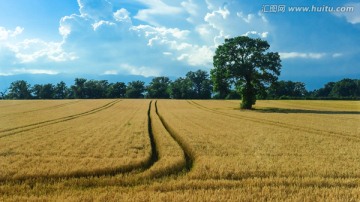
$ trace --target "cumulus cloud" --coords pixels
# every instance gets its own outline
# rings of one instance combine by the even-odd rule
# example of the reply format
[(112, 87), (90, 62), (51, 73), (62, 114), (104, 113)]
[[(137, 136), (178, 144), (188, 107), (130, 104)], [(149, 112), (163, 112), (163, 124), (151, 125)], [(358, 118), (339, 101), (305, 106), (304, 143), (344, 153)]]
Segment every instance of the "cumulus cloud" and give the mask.
[(62, 46), (62, 42), (49, 42), (38, 39), (27, 39), (20, 41), (16, 41), (16, 36), (20, 35), (24, 30), (24, 28), (18, 26), (13, 30), (9, 30), (0, 26), (0, 39), (3, 43), (0, 43), (0, 71), (1, 75), (28, 74), (57, 74), (59, 71), (52, 70), (33, 68), (33, 66), (44, 66), (50, 64), (54, 67), (54, 63), (58, 63), (66, 61), (74, 60), (78, 57), (73, 53), (68, 53), (63, 50)]
[(282, 59), (290, 59), (295, 58), (312, 59), (321, 59), (327, 55), (326, 53), (309, 53), (293, 52), (283, 52), (279, 53)]
[(199, 67), (200, 66), (207, 67), (211, 65), (212, 61), (213, 54), (214, 52), (214, 48), (206, 46), (190, 46), (186, 53), (181, 54), (177, 59), (180, 61), (184, 61), (190, 65)]
[(32, 39), (30, 40), (25, 40), (22, 42), (14, 44), (8, 45), (8, 46), (12, 52), (13, 52), (20, 63), (28, 63), (32, 62), (37, 61), (41, 58), (51, 61), (55, 62), (59, 62), (69, 60), (74, 60), (77, 58), (74, 53), (67, 53), (62, 50), (62, 43), (45, 42), (41, 40), (37, 39)]
[[(123, 7), (113, 13), (113, 20), (98, 20), (84, 16), (71, 16), (62, 20), (63, 30), (68, 30), (64, 33), (71, 33), (67, 38), (68, 44), (77, 44), (83, 47), (87, 47), (86, 42), (92, 41), (91, 46), (94, 48), (85, 49), (87, 53), (77, 53), (85, 58), (96, 58), (98, 63), (103, 59), (114, 61), (115, 67), (117, 62), (128, 65), (121, 65), (117, 72), (138, 73), (145, 75), (143, 70), (148, 70), (154, 75), (166, 72), (171, 74), (172, 69), (170, 69), (166, 66), (189, 66), (195, 68), (210, 68), (212, 65), (212, 59), (217, 45), (222, 44), (225, 38), (243, 35), (249, 35), (249, 30), (256, 34), (256, 37), (267, 38), (269, 33), (266, 18), (260, 14), (254, 13), (253, 14), (244, 12), (238, 13), (240, 7), (235, 1), (233, 4), (216, 1), (195, 1), (191, 0), (167, 2), (163, 0), (137, 0), (137, 2), (142, 4), (148, 8), (139, 10), (134, 17)], [(174, 21), (169, 25), (165, 19), (170, 19), (178, 15), (187, 19), (190, 24), (184, 27), (175, 27)], [(111, 46), (119, 47), (117, 51), (113, 50), (108, 54), (107, 49), (107, 43)], [(133, 24), (132, 18), (146, 22), (138, 25)], [(210, 10), (199, 9), (204, 6), (208, 6)], [(93, 31), (85, 24), (92, 24)], [(129, 55), (129, 52), (136, 53), (134, 56)], [(103, 28), (103, 34), (100, 34), (100, 28)], [(112, 38), (109, 42), (105, 38)], [(96, 52), (91, 54), (95, 47)], [(142, 63), (147, 63), (146, 68)], [(140, 54), (141, 60), (138, 59)]]
[(116, 21), (124, 22), (128, 23), (131, 23), (130, 13), (127, 10), (123, 8), (122, 8), (118, 10), (114, 13), (114, 17)]
[[(225, 38), (243, 35), (255, 37), (268, 38), (271, 28), (265, 16), (259, 13), (249, 13), (242, 10), (238, 2), (234, 1), (227, 3), (216, 0), (176, 0), (172, 1), (158, 0), (136, 0), (136, 5), (140, 5), (145, 8), (129, 12), (120, 2), (112, 0), (77, 0), (79, 5), (79, 13), (70, 14), (60, 19), (59, 32), (63, 39), (57, 42), (49, 42), (39, 39), (30, 39), (10, 44), (5, 48), (16, 58), (15, 63), (25, 66), (30, 70), (34, 70), (33, 65), (50, 65), (56, 63), (61, 63), (63, 68), (56, 72), (74, 71), (74, 67), (79, 72), (102, 74), (133, 74), (147, 76), (167, 75), (173, 76), (180, 72), (184, 73), (189, 70), (201, 68), (211, 68), (213, 55), (218, 44), (223, 43)], [(0, 28), (0, 39), (5, 39), (20, 34), (23, 29), (19, 27), (12, 31)], [(36, 71), (28, 71), (28, 73), (36, 73)]]
[[(204, 20), (207, 23), (201, 27), (198, 27), (198, 31), (204, 35), (210, 34), (204, 30), (210, 27), (215, 31), (212, 33), (217, 34), (213, 38), (214, 44), (217, 45), (222, 44), (225, 38), (233, 37), (241, 35), (245, 35), (247, 36), (252, 33), (256, 33), (255, 37), (259, 37), (266, 38), (271, 30), (271, 27), (266, 18), (262, 13), (254, 13), (238, 12), (241, 7), (238, 2), (234, 2), (229, 3), (225, 4), (224, 3), (219, 7), (211, 12), (209, 12), (205, 15)], [(214, 8), (215, 2), (208, 2), (211, 8)]]

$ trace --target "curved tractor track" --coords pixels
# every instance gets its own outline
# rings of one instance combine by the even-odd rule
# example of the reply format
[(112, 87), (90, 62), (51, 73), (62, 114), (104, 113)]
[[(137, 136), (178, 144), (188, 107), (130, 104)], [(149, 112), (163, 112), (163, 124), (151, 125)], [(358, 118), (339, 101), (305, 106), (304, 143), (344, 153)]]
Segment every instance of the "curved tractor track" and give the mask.
[[(172, 129), (162, 117), (158, 111), (157, 102), (150, 101), (147, 114), (148, 120), (148, 132), (151, 148), (151, 155), (146, 161), (138, 164), (123, 166), (109, 170), (104, 169), (94, 170), (87, 172), (81, 172), (69, 173), (62, 175), (51, 175), (41, 176), (34, 175), (13, 179), (0, 179), (1, 182), (11, 182), (9, 181), (19, 182), (29, 180), (39, 180), (42, 182), (51, 181), (55, 179), (88, 178), (90, 181), (92, 177), (113, 176), (120, 174), (130, 173), (137, 170), (140, 171), (129, 175), (133, 178), (127, 182), (126, 179), (124, 184), (128, 186), (141, 184), (149, 180), (166, 177), (172, 175), (178, 175), (190, 172), (195, 158), (187, 144), (182, 140), (178, 134), (174, 133)], [(100, 112), (113, 106), (122, 100), (115, 100), (104, 105), (82, 113), (46, 121), (36, 123), (8, 129), (0, 131), (0, 139), (9, 136), (47, 126), (72, 120)]]
[(193, 164), (195, 160), (195, 155), (194, 151), (192, 151), (191, 147), (182, 139), (180, 135), (175, 132), (171, 127), (160, 114), (157, 105), (157, 100), (155, 103), (156, 114), (159, 118), (163, 126), (171, 136), (177, 143), (180, 146), (184, 153), (186, 161), (185, 169), (189, 172), (193, 166)]
[(140, 173), (135, 174), (128, 179), (125, 179), (116, 185), (133, 186), (154, 182), (153, 180), (167, 177), (173, 175), (183, 175), (191, 171), (194, 159), (194, 157), (184, 141), (172, 130), (159, 113), (157, 105), (157, 101), (151, 101), (149, 105), (148, 114), (148, 122), (149, 138), (151, 143), (152, 153), (148, 166), (144, 167)]

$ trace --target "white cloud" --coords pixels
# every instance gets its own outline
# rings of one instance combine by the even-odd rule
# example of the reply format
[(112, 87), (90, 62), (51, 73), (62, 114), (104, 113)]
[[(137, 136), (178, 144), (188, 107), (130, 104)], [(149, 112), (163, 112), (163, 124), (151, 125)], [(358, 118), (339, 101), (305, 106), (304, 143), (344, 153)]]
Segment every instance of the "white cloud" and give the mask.
[(338, 58), (343, 56), (343, 54), (341, 53), (335, 53), (331, 56), (334, 58)]
[(112, 18), (113, 17), (112, 12), (112, 4), (107, 0), (77, 0), (79, 7), (80, 14), (85, 17), (94, 19), (95, 20), (107, 20)]
[[(257, 37), (267, 38), (271, 31), (271, 27), (265, 16), (261, 13), (245, 13), (245, 11), (240, 11), (241, 7), (238, 2), (233, 1), (232, 3), (224, 4), (216, 10), (207, 13), (204, 20), (207, 24), (198, 27), (197, 31), (203, 35), (209, 35), (208, 32), (212, 33), (213, 37), (213, 41), (215, 45), (219, 45), (224, 42), (225, 38), (233, 37), (241, 35), (248, 35), (252, 33), (256, 33)], [(215, 1), (208, 4), (214, 5)], [(204, 28), (211, 31), (205, 32)], [(212, 29), (208, 29), (209, 27)]]
[(201, 37), (206, 37), (210, 35), (211, 33), (211, 27), (210, 29), (209, 25), (203, 24), (198, 26), (197, 25), (196, 30)]
[(243, 20), (243, 21), (247, 23), (251, 23), (254, 18), (255, 18), (255, 15), (253, 14), (249, 14), (245, 16), (244, 15), (242, 12), (237, 12), (237, 16)]
[(99, 21), (95, 23), (92, 25), (95, 31), (102, 26), (114, 26), (117, 24), (107, 21), (102, 20), (100, 21)]
[(198, 47), (200, 46), (193, 46), (185, 53), (181, 54), (177, 59), (177, 60), (182, 61), (184, 61), (190, 65), (199, 67), (200, 66), (204, 67), (208, 67), (211, 65), (213, 56), (214, 54), (214, 49), (210, 47), (206, 46)]
[(22, 74), (41, 74), (52, 75), (56, 75), (60, 73), (58, 72), (53, 70), (43, 69), (28, 69), (22, 68), (20, 69), (13, 69), (7, 72), (0, 72), (0, 76), (8, 76)]
[(326, 53), (309, 53), (293, 52), (281, 52), (283, 53), (279, 53), (281, 57), (281, 59), (290, 59), (295, 58), (312, 59), (321, 59), (327, 55)]
[[(45, 66), (61, 68), (58, 72), (81, 72), (100, 74), (134, 74), (146, 76), (156, 76), (164, 73), (169, 76), (173, 76), (184, 73), (189, 70), (212, 67), (212, 59), (217, 45), (223, 43), (225, 38), (254, 34), (258, 37), (267, 38), (271, 32), (270, 25), (262, 14), (244, 12), (237, 1), (226, 2), (215, 0), (203, 0), (199, 1), (191, 0), (136, 0), (135, 5), (146, 8), (130, 12), (119, 1), (111, 0), (77, 0), (79, 5), (79, 12), (65, 16), (60, 20), (59, 33), (63, 37), (62, 41), (54, 42), (37, 39), (29, 39), (9, 44), (4, 50), (0, 50), (0, 65), (4, 64), (15, 69), (24, 69), (34, 70)], [(7, 38), (19, 34), (23, 31), (19, 28), (9, 32), (5, 28)], [(0, 30), (0, 36), (5, 36), (5, 32)], [(128, 1), (128, 5), (135, 1)]]
[(139, 2), (148, 7), (149, 8), (143, 9), (138, 11), (137, 15), (133, 18), (149, 23), (149, 24), (158, 26), (159, 24), (157, 21), (157, 17), (166, 18), (163, 16), (173, 16), (179, 14), (183, 12), (183, 10), (180, 6), (176, 7), (177, 6), (171, 6), (163, 2), (163, 0), (137, 0), (135, 1)]
[(256, 37), (267, 38), (269, 33), (270, 32), (265, 32), (259, 33), (255, 31), (250, 31), (246, 33), (245, 32), (244, 36), (252, 37)]
[(108, 70), (104, 72), (103, 75), (118, 75), (118, 71), (116, 70)]
[(160, 76), (160, 72), (157, 70), (149, 67), (143, 66), (141, 66), (139, 67), (128, 64), (123, 64), (119, 66), (122, 68), (122, 69), (128, 71), (126, 72), (132, 75), (140, 75), (146, 77), (156, 76)]
[(150, 26), (142, 26), (133, 27), (132, 29), (149, 39), (148, 46), (155, 46), (160, 49), (165, 50), (163, 54), (168, 56), (172, 56), (171, 58), (181, 61), (191, 66), (195, 66), (208, 67), (211, 65), (211, 61), (214, 53), (214, 49), (213, 46), (207, 46), (205, 45), (201, 46), (194, 44), (187, 43), (187, 37), (190, 31), (186, 30), (172, 29), (167, 29), (162, 27), (158, 28)]
[[(204, 18), (205, 21), (207, 22), (211, 22), (212, 20), (213, 19), (218, 17), (219, 15), (222, 19), (226, 20), (226, 18), (230, 15), (230, 11), (225, 7), (224, 8), (220, 8), (217, 10), (210, 13), (207, 13), (205, 17)], [(215, 23), (214, 25), (213, 23), (213, 27), (216, 27)]]
[(163, 52), (163, 55), (172, 55), (172, 53), (170, 52)]
[(352, 24), (356, 24), (360, 23), (360, 3), (351, 2), (353, 3), (348, 3), (344, 5), (344, 8), (352, 8), (353, 10), (354, 11), (342, 12), (337, 12), (333, 14), (339, 17), (344, 17), (347, 21), (348, 22)]
[(0, 72), (0, 76), (11, 76), (15, 74), (9, 73), (4, 73)]
[(15, 37), (21, 34), (24, 30), (24, 28), (17, 26), (14, 31), (10, 30), (5, 29), (7, 28), (1, 27), (0, 28), (0, 41), (3, 40), (9, 40), (7, 39)]
[(157, 27), (146, 25), (138, 25), (140, 26), (135, 26), (132, 28), (131, 29), (140, 33), (142, 32), (145, 33), (145, 37), (157, 36), (161, 36), (162, 38), (166, 38), (171, 37), (169, 38), (185, 39), (188, 35), (191, 32), (188, 30), (181, 30), (177, 28), (173, 28)]
[(27, 39), (19, 43), (8, 45), (9, 49), (14, 53), (16, 57), (19, 61), (19, 63), (26, 63), (35, 62), (42, 58), (54, 62), (61, 62), (69, 60), (73, 60), (78, 59), (74, 53), (67, 53), (62, 50), (62, 43), (46, 42), (39, 39), (30, 39), (32, 40)]
[(185, 1), (181, 2), (181, 6), (185, 8), (184, 9), (191, 15), (196, 16), (199, 14), (199, 8), (197, 4), (192, 1), (194, 0), (187, 0), (189, 1)]
[(122, 9), (118, 10), (114, 13), (114, 17), (116, 21), (131, 23), (130, 13), (125, 9), (124, 8), (120, 8)]

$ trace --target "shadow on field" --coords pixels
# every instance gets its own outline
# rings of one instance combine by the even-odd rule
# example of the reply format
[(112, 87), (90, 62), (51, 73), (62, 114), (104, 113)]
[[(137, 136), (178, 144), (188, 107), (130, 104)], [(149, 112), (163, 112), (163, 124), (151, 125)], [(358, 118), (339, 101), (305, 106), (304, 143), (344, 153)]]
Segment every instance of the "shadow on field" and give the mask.
[(255, 111), (263, 113), (287, 113), (285, 114), (292, 113), (299, 113), (318, 114), (345, 114), (360, 115), (360, 111), (329, 111), (323, 110), (325, 111), (319, 110), (313, 110), (299, 109), (295, 109), (277, 108), (265, 108), (261, 109), (255, 109)]

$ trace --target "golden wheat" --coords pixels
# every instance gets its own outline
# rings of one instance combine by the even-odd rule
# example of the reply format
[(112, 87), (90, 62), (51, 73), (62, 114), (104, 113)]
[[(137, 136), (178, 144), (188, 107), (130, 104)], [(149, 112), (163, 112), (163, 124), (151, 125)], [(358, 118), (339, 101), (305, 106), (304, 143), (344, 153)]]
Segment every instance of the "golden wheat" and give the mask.
[[(40, 124), (26, 131), (21, 131), (10, 136), (5, 136), (0, 139), (0, 179), (19, 179), (35, 177), (58, 177), (95, 175), (116, 173), (117, 171), (130, 170), (145, 165), (149, 160), (151, 153), (150, 143), (148, 135), (147, 111), (148, 103), (134, 100), (128, 101), (117, 102), (109, 108), (101, 108), (101, 110), (89, 110), (93, 113), (83, 113), (75, 119), (64, 119), (59, 122)], [(97, 109), (99, 104), (104, 104), (104, 101), (97, 101), (93, 101), (92, 109)], [(72, 109), (70, 113), (75, 113)], [(114, 101), (105, 101), (108, 103)]]
[[(10, 101), (0, 102), (0, 176), (4, 179), (0, 183), (0, 201), (42, 201), (46, 200), (69, 201), (264, 201), (272, 200), (283, 201), (360, 201), (360, 101), (258, 101), (254, 110), (239, 110), (239, 101), (210, 101), (190, 100), (186, 101), (162, 100), (157, 101), (143, 100), (69, 100), (67, 101)], [(18, 122), (7, 121), (7, 117)]]

